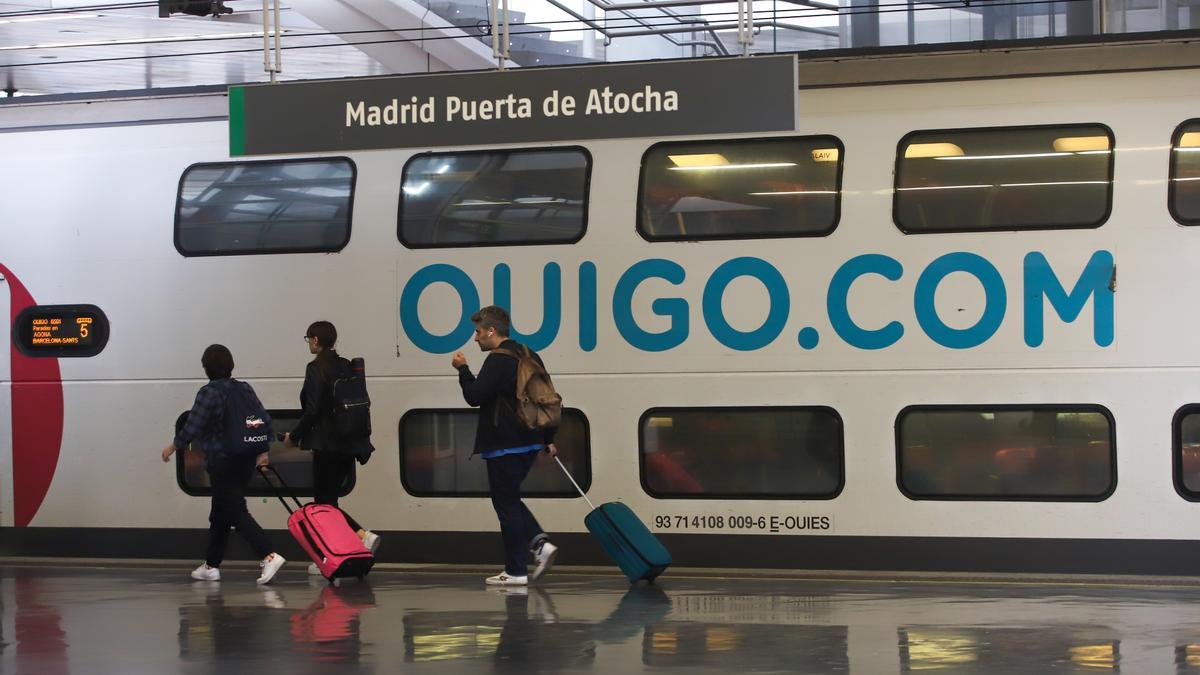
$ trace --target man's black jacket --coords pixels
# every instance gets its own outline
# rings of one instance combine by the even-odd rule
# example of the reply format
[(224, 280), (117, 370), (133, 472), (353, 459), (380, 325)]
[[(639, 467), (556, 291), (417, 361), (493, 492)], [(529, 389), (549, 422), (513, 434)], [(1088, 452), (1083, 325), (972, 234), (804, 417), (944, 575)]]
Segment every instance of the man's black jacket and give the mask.
[[(555, 430), (527, 430), (516, 417), (516, 383), (518, 362), (515, 358), (493, 352), (487, 356), (477, 376), (472, 373), (468, 365), (459, 367), (459, 380), (466, 403), (480, 409), (474, 448), (474, 453), (552, 443)], [(514, 340), (506, 339), (498, 347), (520, 354), (521, 346)], [(541, 364), (541, 357), (534, 353), (534, 358)]]

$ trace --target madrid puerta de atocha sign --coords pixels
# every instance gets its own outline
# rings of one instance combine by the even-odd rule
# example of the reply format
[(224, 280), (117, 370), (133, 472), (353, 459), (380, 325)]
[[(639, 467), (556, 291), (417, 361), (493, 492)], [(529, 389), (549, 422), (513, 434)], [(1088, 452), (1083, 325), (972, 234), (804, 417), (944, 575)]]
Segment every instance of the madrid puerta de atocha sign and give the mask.
[(657, 137), (692, 134), (789, 131), (795, 129), (797, 88), (794, 56), (697, 60), (353, 79), (230, 87), (230, 152), (233, 156), (414, 147), (439, 147), (622, 137)]

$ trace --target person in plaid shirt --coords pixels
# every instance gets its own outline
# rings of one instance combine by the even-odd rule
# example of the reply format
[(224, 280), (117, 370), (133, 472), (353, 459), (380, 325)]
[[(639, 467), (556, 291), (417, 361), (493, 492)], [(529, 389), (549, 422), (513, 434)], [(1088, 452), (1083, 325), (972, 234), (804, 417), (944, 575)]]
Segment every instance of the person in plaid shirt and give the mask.
[(231, 455), (224, 452), (222, 437), (225, 421), (225, 388), (233, 386), (242, 388), (242, 394), (258, 402), (256, 394), (248, 384), (231, 378), (234, 363), (230, 351), (224, 345), (214, 344), (205, 349), (201, 362), (210, 381), (198, 391), (192, 408), (183, 427), (171, 443), (162, 450), (162, 461), (169, 462), (171, 455), (193, 444), (205, 454), (206, 466), (212, 488), (209, 535), (205, 562), (190, 574), (195, 580), (220, 581), (219, 567), (223, 559), (231, 528), (236, 530), (262, 558), (259, 584), (269, 583), (286, 561), (282, 556), (275, 552), (261, 527), (247, 510), (245, 488), (257, 466), (265, 466), (269, 460), (266, 452), (259, 455)]

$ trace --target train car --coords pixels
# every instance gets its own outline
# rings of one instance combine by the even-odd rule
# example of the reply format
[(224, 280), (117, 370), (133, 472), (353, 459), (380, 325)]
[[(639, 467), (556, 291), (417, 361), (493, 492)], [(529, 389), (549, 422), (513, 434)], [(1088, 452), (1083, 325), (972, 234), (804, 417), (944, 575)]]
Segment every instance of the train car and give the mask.
[[(1200, 509), (1200, 321), (1192, 307), (1200, 220), (1200, 47), (1186, 42), (1128, 40), (1045, 49), (787, 56), (797, 78), (776, 91), (797, 102), (786, 130), (658, 133), (459, 143), (439, 140), (421, 147), (241, 153), (225, 89), (0, 105), (0, 273), (12, 329), (0, 332), (0, 474), (0, 517), (5, 552), (33, 555), (196, 557), (207, 525), (207, 480), (199, 453), (185, 452), (167, 466), (157, 456), (204, 380), (199, 355), (209, 343), (225, 344), (284, 432), (297, 420), (308, 323), (325, 318), (339, 327), (339, 353), (366, 359), (376, 453), (345, 487), (344, 508), (383, 536), (382, 561), (479, 564), (502, 559), (482, 460), (469, 458), (476, 415), (464, 402), (449, 360), (461, 348), (476, 371), (484, 358), (470, 341), (470, 313), (493, 302), (512, 310), (514, 336), (540, 351), (568, 408), (556, 440), (564, 459), (594, 501), (624, 500), (660, 535), (681, 566), (705, 567), (1194, 574)], [(563, 563), (598, 564), (604, 559), (581, 525), (586, 507), (551, 462), (541, 460), (526, 484), (530, 507), (561, 546)], [(272, 460), (302, 494), (311, 487), (308, 452), (279, 446)], [(397, 107), (346, 104), (347, 127), (423, 113)], [(285, 513), (256, 482), (250, 507), (259, 522), (280, 530)], [(610, 105), (668, 107), (669, 95), (648, 89)], [(280, 130), (299, 125), (307, 109), (293, 106), (273, 118)], [(735, 100), (748, 118), (769, 113)], [(437, 76), (501, 78), (512, 72)]]

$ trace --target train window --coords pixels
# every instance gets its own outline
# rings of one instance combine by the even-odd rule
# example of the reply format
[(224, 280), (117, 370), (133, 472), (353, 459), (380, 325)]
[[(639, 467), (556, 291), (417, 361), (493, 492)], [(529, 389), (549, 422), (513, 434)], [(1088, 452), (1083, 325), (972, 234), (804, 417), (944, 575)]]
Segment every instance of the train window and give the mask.
[(1173, 136), (1170, 175), (1169, 208), (1176, 221), (1186, 225), (1200, 225), (1200, 119), (1187, 121), (1180, 125)]
[(1110, 128), (1094, 124), (912, 132), (899, 142), (895, 176), (894, 216), (897, 226), (906, 233), (954, 232), (1097, 227), (1106, 221), (1111, 208), (1113, 159), (1113, 136)]
[(840, 140), (830, 136), (815, 136), (726, 141), (656, 143), (643, 155), (637, 215), (638, 232), (649, 241), (665, 241), (778, 237), (825, 236), (838, 225), (843, 148)]
[[(474, 409), (415, 409), (405, 414), (400, 421), (401, 482), (408, 493), (420, 497), (490, 497), (485, 462), (472, 457), (478, 414)], [(591, 486), (589, 425), (584, 414), (579, 409), (565, 408), (555, 440), (559, 458), (585, 491)], [(539, 453), (534, 465), (522, 487), (522, 495), (538, 497), (574, 497), (578, 494), (553, 460), (544, 453)]]
[(424, 154), (413, 157), (404, 167), (398, 221), (398, 235), (403, 246), (414, 248), (549, 244), (568, 244), (580, 240), (586, 231), (587, 199), (591, 165), (591, 155), (582, 147), (506, 150)]
[(833, 409), (825, 407), (748, 408), (653, 408), (642, 415), (639, 426), (641, 480), (646, 493), (657, 498), (761, 498), (832, 499), (839, 494), (844, 484), (843, 433), (841, 418)]
[(197, 164), (188, 168), (181, 177), (175, 217), (175, 246), (183, 256), (199, 256), (340, 251), (348, 243), (356, 172), (354, 164), (347, 158), (311, 159)]
[[(270, 462), (283, 478), (289, 488), (299, 497), (312, 497), (314, 493), (312, 469), (313, 452), (297, 448), (289, 448), (273, 437), (269, 452)], [(176, 475), (178, 484), (185, 493), (195, 496), (210, 496), (212, 492), (203, 452), (190, 447), (183, 452), (176, 452)], [(269, 410), (275, 434), (293, 431), (301, 416), (302, 410)], [(246, 496), (274, 497), (276, 493), (256, 471), (247, 486)], [(356, 475), (351, 471), (340, 493), (343, 497), (353, 489)], [(176, 433), (183, 428), (189, 413), (185, 410), (176, 421)]]
[(897, 418), (897, 482), (902, 492), (912, 499), (1019, 501), (1023, 500), (1068, 501), (1100, 501), (1110, 496), (1116, 485), (1114, 426), (1110, 412), (1100, 406), (1002, 406), (916, 406), (904, 409)]
[(38, 305), (27, 307), (20, 312), (13, 324), (12, 343), (24, 356), (57, 358), (68, 357), (90, 357), (98, 354), (105, 348), (109, 335), (109, 324), (105, 313), (93, 304), (77, 305)]
[(1200, 501), (1200, 404), (1189, 404), (1176, 411), (1173, 422), (1173, 455), (1174, 481), (1177, 492), (1188, 501)]

